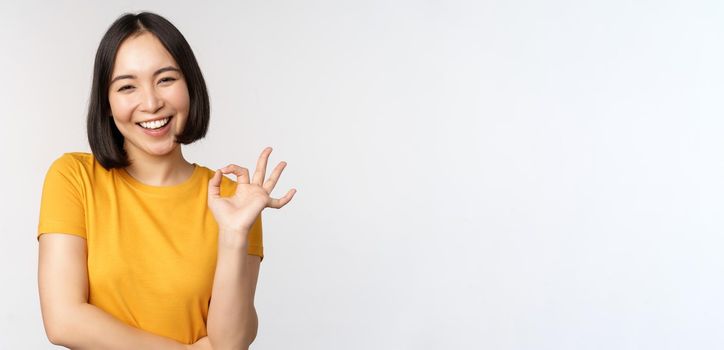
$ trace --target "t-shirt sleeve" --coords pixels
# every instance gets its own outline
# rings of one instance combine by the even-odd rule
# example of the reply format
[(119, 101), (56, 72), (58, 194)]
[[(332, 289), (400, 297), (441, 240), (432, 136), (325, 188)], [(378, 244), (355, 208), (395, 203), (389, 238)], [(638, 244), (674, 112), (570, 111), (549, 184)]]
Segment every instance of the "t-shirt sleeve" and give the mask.
[(71, 155), (66, 153), (54, 161), (49, 168), (46, 174), (43, 186), (40, 209), (37, 239), (44, 233), (62, 233), (71, 234), (86, 238), (85, 211), (83, 186), (81, 172), (81, 164)]

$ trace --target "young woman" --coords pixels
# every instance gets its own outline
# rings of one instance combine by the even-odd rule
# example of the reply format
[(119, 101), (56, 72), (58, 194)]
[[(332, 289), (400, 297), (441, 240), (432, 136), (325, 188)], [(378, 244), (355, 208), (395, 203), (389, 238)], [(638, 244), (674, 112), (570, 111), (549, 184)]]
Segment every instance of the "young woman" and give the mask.
[[(209, 120), (209, 103), (205, 83), (193, 53), (183, 36), (171, 23), (156, 14), (144, 12), (136, 15), (126, 14), (114, 22), (103, 37), (97, 50), (87, 124), (88, 137), (92, 153), (74, 152), (64, 154), (54, 161), (47, 172), (43, 188), (38, 229), (39, 251), (39, 292), (45, 329), (51, 343), (78, 349), (246, 349), (256, 336), (258, 321), (253, 303), (260, 263), (263, 258), (261, 211), (266, 207), (281, 208), (291, 200), (297, 190), (292, 189), (279, 199), (270, 196), (286, 164), (280, 161), (266, 180), (265, 175), (271, 148), (263, 149), (253, 174), (234, 163), (215, 171), (184, 159), (180, 144), (189, 144), (205, 136)], [(237, 181), (233, 181), (222, 174), (234, 174)]]

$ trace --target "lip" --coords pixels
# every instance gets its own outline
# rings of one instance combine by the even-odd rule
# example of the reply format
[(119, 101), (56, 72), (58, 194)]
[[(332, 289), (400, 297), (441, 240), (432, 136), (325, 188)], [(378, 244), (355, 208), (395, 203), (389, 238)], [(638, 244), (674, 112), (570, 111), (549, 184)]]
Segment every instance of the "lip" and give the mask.
[[(138, 128), (139, 128), (146, 134), (150, 136), (156, 137), (160, 137), (166, 135), (170, 129), (173, 120), (173, 116), (167, 116), (171, 118), (170, 119), (166, 125), (159, 129), (153, 130), (146, 129), (141, 126), (138, 124), (136, 124)], [(148, 121), (163, 119), (167, 117), (161, 117), (163, 118), (158, 118), (150, 120)]]

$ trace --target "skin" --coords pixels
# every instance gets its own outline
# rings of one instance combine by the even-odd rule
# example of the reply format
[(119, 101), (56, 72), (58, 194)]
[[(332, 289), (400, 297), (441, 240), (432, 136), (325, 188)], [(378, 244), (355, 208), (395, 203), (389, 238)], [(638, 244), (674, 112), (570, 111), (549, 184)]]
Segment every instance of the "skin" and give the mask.
[[(191, 176), (194, 166), (183, 157), (181, 145), (174, 142), (174, 137), (183, 131), (189, 112), (189, 95), (186, 81), (176, 62), (158, 39), (151, 33), (145, 32), (126, 39), (118, 49), (108, 93), (112, 116), (116, 126), (124, 137), (124, 147), (132, 164), (124, 170), (141, 182), (157, 186), (167, 186), (182, 183)], [(221, 316), (221, 311), (214, 313), (215, 309), (226, 310), (234, 307), (234, 298), (253, 297), (254, 288), (250, 296), (233, 293), (249, 282), (237, 280), (254, 272), (258, 275), (258, 257), (255, 257), (256, 268), (242, 268), (238, 270), (226, 267), (241, 258), (225, 251), (247, 251), (238, 249), (247, 245), (247, 237), (251, 227), (262, 210), (268, 207), (278, 209), (290, 202), (297, 190), (291, 189), (282, 198), (272, 198), (270, 195), (287, 163), (282, 161), (274, 169), (269, 178), (265, 180), (267, 164), (272, 148), (268, 147), (262, 151), (252, 178), (247, 169), (235, 164), (230, 164), (217, 170), (208, 184), (208, 205), (219, 226), (219, 254), (214, 291), (209, 316), (209, 335), (188, 348), (197, 349), (210, 349), (212, 340), (216, 349), (234, 343), (227, 334), (238, 333), (237, 325), (247, 322), (245, 314), (237, 318)], [(169, 132), (162, 137), (148, 136), (137, 123), (161, 118), (171, 116)], [(223, 174), (236, 174), (238, 184), (235, 193), (229, 197), (220, 197), (220, 185)]]

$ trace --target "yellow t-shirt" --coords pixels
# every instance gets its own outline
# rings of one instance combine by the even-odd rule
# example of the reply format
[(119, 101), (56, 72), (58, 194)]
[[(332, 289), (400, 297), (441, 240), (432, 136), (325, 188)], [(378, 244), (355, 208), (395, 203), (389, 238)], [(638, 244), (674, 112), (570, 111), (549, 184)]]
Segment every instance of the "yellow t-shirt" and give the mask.
[[(213, 170), (196, 164), (192, 176), (181, 184), (163, 187), (146, 185), (136, 180), (123, 169), (105, 170), (90, 153), (75, 152), (64, 154), (53, 162), (46, 175), (43, 187), (37, 238), (44, 233), (66, 233), (86, 238), (88, 256), (89, 302), (129, 325), (188, 344), (206, 336), (206, 323), (216, 263), (218, 232), (218, 226), (207, 204), (208, 181), (215, 174)], [(263, 258), (261, 214), (249, 233), (248, 253)], [(221, 185), (221, 196), (228, 196), (234, 193), (237, 183), (224, 176)]]

